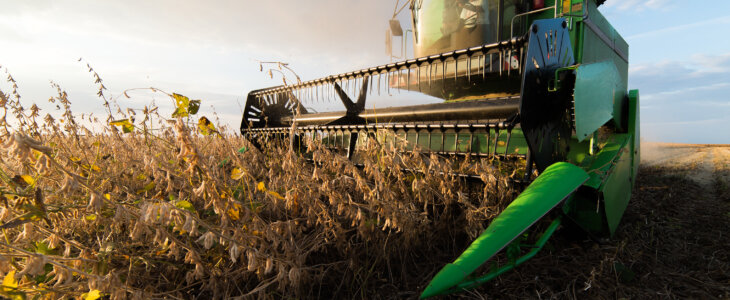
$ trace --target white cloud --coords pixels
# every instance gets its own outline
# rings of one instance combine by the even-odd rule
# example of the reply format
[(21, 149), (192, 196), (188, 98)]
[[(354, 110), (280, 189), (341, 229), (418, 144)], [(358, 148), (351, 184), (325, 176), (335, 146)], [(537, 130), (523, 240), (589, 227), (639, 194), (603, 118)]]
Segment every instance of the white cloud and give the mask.
[(705, 26), (709, 26), (709, 28), (716, 28), (724, 24), (730, 24), (730, 16), (724, 16), (716, 18), (685, 24), (678, 25), (650, 31), (640, 33), (632, 35), (627, 37), (626, 40), (631, 41), (661, 35), (666, 35), (680, 31)]
[(638, 64), (631, 67), (629, 73), (630, 86), (640, 90), (642, 134), (651, 140), (669, 142), (714, 143), (727, 143), (730, 139), (730, 130), (706, 130), (710, 128), (727, 128), (730, 123), (730, 66), (730, 52), (719, 54), (695, 54), (684, 60), (667, 60), (655, 63)]

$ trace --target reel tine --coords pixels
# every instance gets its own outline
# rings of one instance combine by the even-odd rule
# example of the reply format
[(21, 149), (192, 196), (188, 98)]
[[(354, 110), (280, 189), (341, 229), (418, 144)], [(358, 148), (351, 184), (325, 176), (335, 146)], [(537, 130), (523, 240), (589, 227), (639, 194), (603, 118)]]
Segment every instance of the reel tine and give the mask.
[[(403, 76), (402, 75), (402, 69), (398, 69), (398, 73), (397, 77), (398, 83), (398, 87), (401, 87), (401, 81)], [(402, 88), (399, 88), (397, 89), (399, 94), (401, 93)]]
[(382, 78), (380, 71), (378, 74), (378, 96), (380, 96), (381, 82), (381, 76)]
[[(522, 64), (522, 57), (523, 59), (522, 55), (523, 53), (522, 51), (522, 47), (520, 47), (520, 59), (518, 63), (519, 64)], [(517, 67), (517, 69), (520, 75), (522, 75), (522, 67), (523, 66), (519, 65)]]
[(456, 83), (458, 71), (458, 63), (459, 59), (460, 58), (456, 57), (454, 59), (454, 80)]
[(499, 75), (501, 78), (502, 74), (502, 67), (504, 66), (504, 62), (502, 62), (502, 61), (504, 54), (503, 55), (502, 50), (499, 50)]
[(389, 96), (390, 96), (390, 71), (386, 71), (385, 78), (386, 91)]
[(510, 76), (512, 67), (511, 65), (512, 55), (512, 50), (510, 49), (507, 56), (507, 75)]
[[(477, 74), (481, 73), (482, 74), (482, 77), (484, 77), (484, 68), (482, 66), (482, 59), (484, 58), (484, 54), (477, 56)], [(480, 71), (481, 68), (481, 72)]]
[(445, 81), (446, 83), (446, 62), (447, 61), (443, 60), (441, 62), (441, 85), (442, 87)]
[(493, 72), (493, 63), (492, 65), (493, 57), (493, 53), (490, 53), (489, 58), (489, 65), (490, 73)]
[(411, 69), (412, 68), (408, 67), (407, 72), (407, 80), (406, 78), (407, 84), (406, 89), (409, 90), (410, 90), (410, 81), (411, 83), (410, 77), (410, 73)]
[(368, 92), (370, 92), (370, 96), (374, 95), (373, 94), (373, 80), (372, 75), (368, 75), (369, 78), (370, 76), (370, 79), (368, 83), (370, 84), (370, 88), (368, 88)]
[(433, 64), (431, 63), (429, 63), (428, 68), (428, 74), (429, 90), (433, 89), (432, 88), (432, 68)]
[(471, 71), (472, 56), (468, 56), (467, 65), (467, 80), (470, 84)]

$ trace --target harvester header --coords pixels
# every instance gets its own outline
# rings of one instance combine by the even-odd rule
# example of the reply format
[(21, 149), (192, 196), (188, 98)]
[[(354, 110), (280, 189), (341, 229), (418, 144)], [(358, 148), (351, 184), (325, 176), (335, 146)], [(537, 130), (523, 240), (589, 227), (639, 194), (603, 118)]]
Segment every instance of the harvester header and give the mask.
[[(444, 156), (462, 156), (493, 161), (512, 160), (521, 162), (523, 191), (454, 262), (445, 266), (424, 289), (422, 297), (455, 292), (481, 284), (533, 257), (562, 223), (577, 226), (593, 237), (612, 236), (629, 201), (639, 162), (639, 99), (637, 90), (627, 91), (628, 45), (596, 8), (604, 1), (586, 0), (520, 1), (516, 0), (411, 0), (410, 5), (412, 39), (415, 58), (312, 80), (251, 91), (247, 98), (240, 132), (255, 145), (262, 145), (264, 140), (286, 139), (306, 157), (303, 139), (318, 140), (347, 156), (357, 165), (357, 151), (370, 141), (398, 147), (404, 151), (419, 151)], [(506, 264), (483, 275), (471, 274), (506, 247), (514, 246), (515, 239), (541, 220), (547, 220), (549, 224), (532, 246)], [(343, 110), (316, 112), (309, 106), (320, 102), (341, 102)], [(387, 105), (370, 105), (366, 100), (401, 93), (405, 100), (388, 100)], [(397, 20), (390, 20), (392, 28), (401, 28)], [(429, 99), (430, 103), (412, 103), (419, 99)], [(480, 174), (463, 174), (477, 178)]]

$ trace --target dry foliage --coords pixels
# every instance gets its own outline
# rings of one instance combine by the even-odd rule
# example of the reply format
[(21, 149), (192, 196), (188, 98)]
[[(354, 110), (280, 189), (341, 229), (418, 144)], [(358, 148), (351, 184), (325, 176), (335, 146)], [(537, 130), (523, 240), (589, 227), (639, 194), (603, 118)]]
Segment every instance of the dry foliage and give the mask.
[[(251, 296), (268, 297), (372, 297), (377, 291), (412, 297), (443, 264), (453, 259), (516, 194), (508, 179), (515, 174), (507, 162), (451, 159), (386, 149), (372, 143), (360, 154), (364, 168), (358, 168), (340, 154), (326, 149), (319, 141), (305, 141), (314, 164), (272, 139), (259, 151), (238, 135), (219, 131), (205, 116), (193, 124), (192, 117), (200, 103), (177, 94), (168, 94), (178, 107), (171, 118), (162, 117), (156, 107), (145, 107), (144, 111), (124, 110), (106, 96), (100, 77), (89, 67), (99, 86), (99, 95), (109, 113), (106, 120), (72, 114), (68, 95), (57, 85), (58, 94), (48, 100), (60, 106), (60, 117), (42, 113), (35, 104), (25, 110), (10, 75), (11, 92), (0, 91), (0, 109), (4, 111), (0, 124), (0, 217), (3, 239), (0, 243), (0, 274), (5, 279), (0, 294), (7, 297), (73, 298), (106, 295), (113, 299), (160, 297), (174, 298)], [(451, 170), (481, 175), (482, 183), (474, 186), (443, 172)], [(417, 173), (402, 170), (422, 170)]]

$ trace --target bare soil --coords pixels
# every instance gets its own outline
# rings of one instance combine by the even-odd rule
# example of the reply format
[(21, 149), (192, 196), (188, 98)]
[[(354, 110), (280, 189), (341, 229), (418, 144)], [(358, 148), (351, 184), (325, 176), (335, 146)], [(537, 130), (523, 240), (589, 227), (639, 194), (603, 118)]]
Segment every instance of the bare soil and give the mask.
[(473, 292), (452, 296), (456, 298), (537, 299), (553, 298), (560, 299), (730, 299), (730, 190), (730, 145), (703, 145), (646, 143), (642, 147), (642, 164), (632, 198), (617, 232), (609, 241), (602, 243), (562, 230), (549, 243), (544, 250), (533, 259)]

